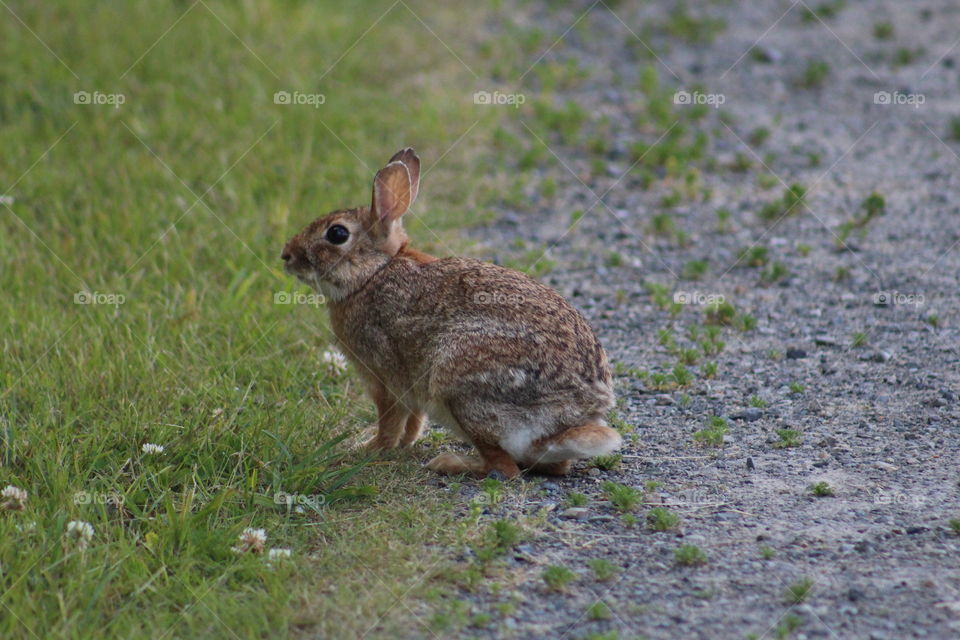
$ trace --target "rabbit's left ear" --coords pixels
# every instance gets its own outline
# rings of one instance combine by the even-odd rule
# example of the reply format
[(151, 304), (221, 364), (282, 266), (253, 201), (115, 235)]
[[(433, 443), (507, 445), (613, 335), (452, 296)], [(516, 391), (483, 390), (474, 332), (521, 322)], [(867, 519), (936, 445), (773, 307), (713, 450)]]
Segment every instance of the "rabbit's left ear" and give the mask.
[(374, 179), (371, 211), (380, 223), (390, 223), (398, 219), (409, 209), (415, 193), (412, 187), (410, 172), (402, 161), (392, 161), (377, 173)]
[(413, 149), (414, 148), (408, 147), (399, 151), (390, 158), (389, 163), (398, 161), (404, 164), (408, 171), (410, 180), (411, 189), (410, 206), (417, 198), (420, 176), (420, 160)]

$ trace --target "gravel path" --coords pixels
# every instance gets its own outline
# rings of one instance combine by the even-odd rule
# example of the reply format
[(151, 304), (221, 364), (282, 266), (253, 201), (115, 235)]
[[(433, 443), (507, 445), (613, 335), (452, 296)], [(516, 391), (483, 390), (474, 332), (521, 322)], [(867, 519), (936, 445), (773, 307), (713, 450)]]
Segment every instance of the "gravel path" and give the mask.
[[(574, 61), (589, 73), (584, 82), (559, 93), (591, 111), (586, 127), (610, 141), (598, 172), (596, 154), (554, 138), (542, 140), (560, 162), (534, 173), (527, 210), (504, 210), (497, 222), (476, 232), (482, 252), (504, 261), (522, 259), (511, 248), (519, 235), (531, 246), (547, 246), (555, 267), (545, 278), (587, 314), (623, 375), (618, 378), (622, 417), (636, 429), (619, 468), (603, 471), (582, 466), (561, 481), (531, 479), (528, 500), (490, 508), (492, 515), (547, 509), (543, 528), (508, 560), (507, 588), (464, 593), (479, 613), (512, 596), (520, 605), (493, 628), (470, 630), (480, 636), (574, 638), (615, 631), (623, 638), (960, 638), (960, 538), (947, 523), (960, 515), (960, 427), (956, 278), (960, 269), (960, 143), (949, 138), (950, 118), (960, 113), (957, 97), (960, 9), (952, 2), (851, 2), (828, 20), (803, 20), (803, 2), (715, 3), (695, 9), (727, 23), (712, 43), (687, 44), (643, 26), (662, 24), (675, 7), (671, 2), (595, 5), (545, 59)], [(725, 102), (699, 123), (711, 136), (699, 181), (710, 194), (664, 208), (670, 180), (644, 191), (628, 150), (636, 140), (654, 143), (663, 132), (637, 128), (641, 67), (653, 61), (665, 86), (693, 92), (696, 84)], [(678, 358), (659, 341), (658, 330), (668, 328), (681, 347), (695, 347), (686, 336), (689, 326), (702, 324), (703, 308), (690, 303), (675, 318), (658, 306), (643, 284), (651, 280), (696, 299), (719, 295), (758, 321), (752, 331), (725, 330), (715, 379), (699, 376), (702, 362), (689, 366), (695, 380), (687, 387), (662, 391), (627, 368), (669, 373)], [(682, 518), (677, 529), (655, 533), (644, 521), (648, 503), (636, 510), (637, 524), (630, 527), (606, 499), (601, 485), (608, 480), (635, 487)], [(527, 20), (554, 41), (592, 5), (582, 0), (559, 10), (527, 6)], [(885, 197), (886, 211), (838, 247), (839, 228), (874, 190)], [(806, 185), (806, 205), (772, 225), (756, 214), (794, 183)], [(721, 448), (700, 447), (691, 437), (714, 415), (727, 418), (730, 427)], [(564, 592), (549, 592), (541, 576), (546, 565), (564, 565), (578, 574)], [(703, 566), (678, 567), (673, 551), (685, 543), (699, 546), (709, 558)], [(651, 231), (653, 216), (666, 210), (687, 238), (666, 237)], [(596, 581), (586, 561), (604, 557), (620, 569), (609, 581)], [(768, 248), (766, 268), (737, 260), (740, 250), (754, 246)], [(784, 592), (805, 577), (812, 582), (804, 603), (789, 604)], [(877, 91), (889, 92), (922, 105), (874, 104)], [(698, 281), (683, 277), (689, 261), (707, 261), (708, 269)], [(590, 620), (585, 608), (600, 599), (610, 608), (607, 619)], [(779, 448), (782, 428), (799, 431), (799, 445)], [(821, 85), (808, 66), (813, 58), (830, 65)], [(566, 498), (572, 491), (588, 495), (588, 506), (571, 510)], [(809, 487), (826, 481), (835, 495), (815, 498)], [(894, 26), (893, 40), (877, 38), (876, 22)], [(731, 211), (726, 232), (718, 231), (719, 208)], [(769, 267), (779, 261), (789, 274), (774, 282), (780, 274)], [(588, 211), (571, 230), (571, 211)], [(556, 192), (545, 197), (546, 178), (556, 181)], [(647, 45), (657, 52), (660, 62), (645, 55)], [(892, 304), (876, 304), (884, 291)]]

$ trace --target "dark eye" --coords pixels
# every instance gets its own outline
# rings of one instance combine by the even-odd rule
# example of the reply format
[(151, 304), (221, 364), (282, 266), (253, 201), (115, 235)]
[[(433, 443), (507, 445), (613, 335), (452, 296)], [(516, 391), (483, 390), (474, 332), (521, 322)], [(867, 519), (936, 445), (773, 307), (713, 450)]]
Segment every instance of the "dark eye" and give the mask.
[(350, 234), (348, 229), (341, 225), (332, 225), (326, 232), (325, 236), (326, 240), (335, 245), (340, 245), (346, 242)]

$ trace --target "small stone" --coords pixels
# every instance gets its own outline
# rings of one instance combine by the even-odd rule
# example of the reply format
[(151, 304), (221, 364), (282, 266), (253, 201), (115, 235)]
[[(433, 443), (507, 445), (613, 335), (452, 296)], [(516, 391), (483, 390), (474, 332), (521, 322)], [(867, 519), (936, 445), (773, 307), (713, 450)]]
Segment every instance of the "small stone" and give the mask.
[(601, 472), (598, 468), (594, 467), (592, 467), (587, 471), (587, 475), (594, 477), (599, 476)]
[(798, 348), (791, 348), (786, 351), (786, 359), (803, 359), (807, 357), (807, 353), (805, 350)]
[(892, 464), (882, 461), (877, 461), (872, 465), (876, 468), (883, 471), (892, 472), (898, 470), (898, 467)]
[(559, 489), (559, 485), (556, 482), (547, 481), (542, 483), (541, 487), (546, 491), (549, 492), (557, 491)]
[(614, 516), (605, 514), (599, 514), (588, 517), (588, 522), (607, 522), (612, 521), (616, 518)]
[(505, 481), (508, 479), (505, 474), (500, 471), (496, 469), (493, 469), (487, 473), (486, 478), (494, 479), (500, 481)]
[(585, 520), (589, 515), (589, 509), (581, 507), (573, 507), (563, 510), (559, 515), (560, 518), (566, 519)]
[(851, 602), (855, 602), (865, 599), (866, 595), (864, 591), (855, 587), (853, 587), (848, 590), (847, 597)]
[(671, 395), (665, 394), (661, 394), (656, 396), (656, 405), (663, 405), (667, 406), (669, 405), (673, 405), (674, 401)]
[(752, 422), (760, 419), (763, 414), (762, 410), (756, 407), (750, 407), (739, 413), (732, 416), (735, 420), (742, 420), (748, 422)]
[(822, 335), (815, 336), (814, 341), (816, 345), (823, 346), (833, 346), (837, 344), (837, 340), (831, 336), (824, 334), (820, 334)]
[(755, 465), (754, 461), (752, 457), (748, 457), (746, 460), (746, 466), (747, 470), (751, 471), (755, 470)]

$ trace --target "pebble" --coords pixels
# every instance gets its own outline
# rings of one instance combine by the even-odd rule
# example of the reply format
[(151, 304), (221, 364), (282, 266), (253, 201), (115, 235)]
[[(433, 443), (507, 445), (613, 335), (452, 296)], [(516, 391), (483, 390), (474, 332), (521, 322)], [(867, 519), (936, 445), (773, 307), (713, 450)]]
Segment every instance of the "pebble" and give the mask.
[(822, 335), (815, 336), (814, 339), (815, 344), (822, 346), (833, 346), (837, 344), (837, 340), (831, 336), (824, 334), (820, 334)]
[(898, 467), (892, 464), (882, 461), (877, 461), (872, 465), (876, 468), (883, 471), (892, 472), (898, 470)]
[(566, 509), (559, 514), (559, 518), (568, 519), (584, 520), (589, 517), (589, 509), (581, 507), (573, 507)]
[(762, 410), (756, 407), (750, 407), (739, 413), (733, 415), (732, 418), (736, 420), (742, 420), (748, 422), (752, 422), (760, 419), (763, 415)]
[(807, 353), (805, 350), (798, 348), (791, 348), (786, 351), (786, 359), (803, 359), (807, 357)]

